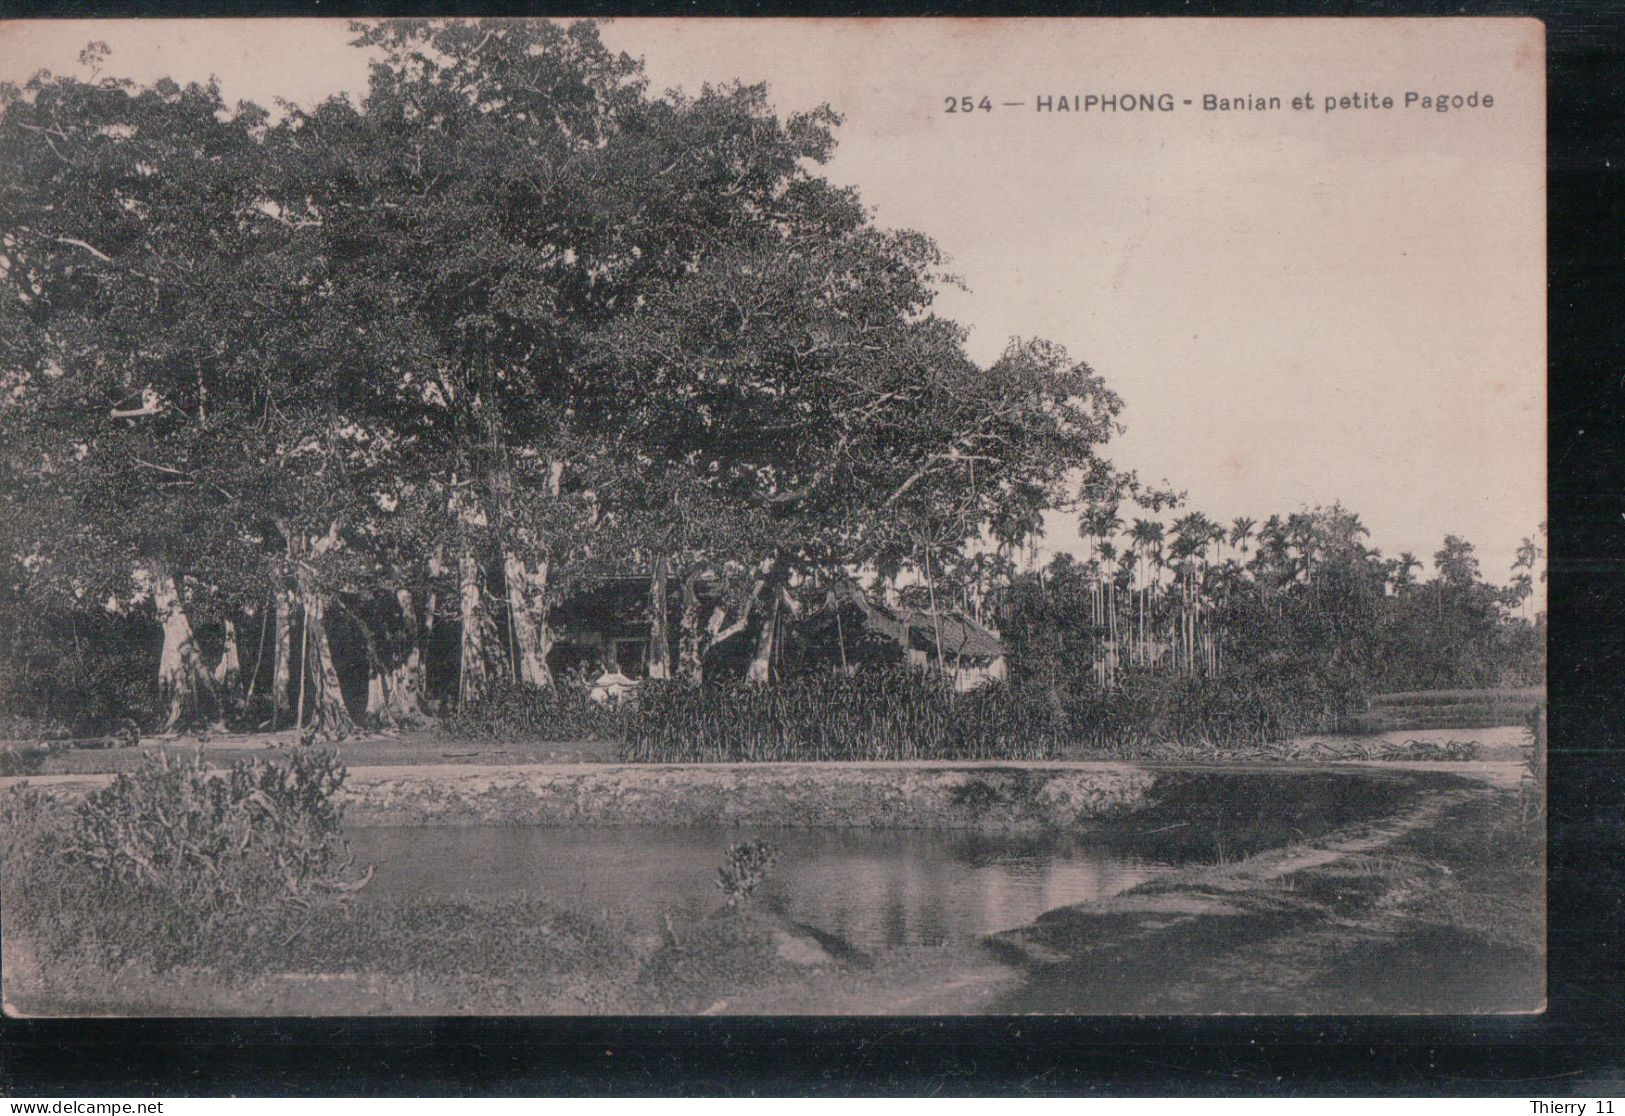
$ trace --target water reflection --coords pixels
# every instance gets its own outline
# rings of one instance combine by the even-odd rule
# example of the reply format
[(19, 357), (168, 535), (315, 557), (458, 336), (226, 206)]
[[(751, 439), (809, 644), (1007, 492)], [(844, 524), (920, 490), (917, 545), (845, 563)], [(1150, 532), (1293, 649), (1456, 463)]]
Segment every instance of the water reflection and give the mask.
[(589, 914), (625, 919), (647, 927), (668, 911), (698, 917), (721, 905), (715, 873), (728, 843), (755, 838), (767, 839), (780, 848), (779, 863), (759, 894), (762, 905), (842, 936), (862, 949), (901, 944), (939, 944), (1023, 925), (1048, 909), (1114, 894), (1149, 878), (1166, 866), (1067, 837), (854, 830), (737, 829), (724, 827), (557, 829), (518, 827), (374, 827), (354, 830), (351, 843), (359, 859), (378, 865), (371, 894), (417, 896), (503, 893), (524, 888)]

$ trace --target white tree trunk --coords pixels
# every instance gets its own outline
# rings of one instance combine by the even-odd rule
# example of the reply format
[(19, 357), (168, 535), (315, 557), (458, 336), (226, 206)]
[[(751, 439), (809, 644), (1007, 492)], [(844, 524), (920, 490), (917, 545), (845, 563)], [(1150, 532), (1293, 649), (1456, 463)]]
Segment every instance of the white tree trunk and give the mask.
[(528, 567), (512, 550), (504, 550), (504, 573), (520, 683), (539, 688), (551, 688), (554, 682), (547, 660), (552, 642), (547, 620), (549, 563), (545, 560)]
[(272, 729), (276, 728), (282, 714), (290, 708), (290, 688), (292, 677), (292, 592), (284, 586), (279, 585), (275, 592), (274, 603), (274, 662), (271, 692), (272, 702)]
[(444, 556), (442, 545), (437, 545), (428, 560), (428, 573), (430, 582), (426, 598), (426, 604), (423, 625), (423, 633), (425, 637), (431, 635), (435, 627), (438, 605), (438, 580), (444, 572), (443, 560)]
[(397, 602), (401, 610), (406, 631), (408, 652), (406, 659), (395, 672), (398, 683), (393, 690), (396, 709), (402, 708), (402, 696), (409, 698), (411, 712), (420, 718), (424, 716), (421, 709), (421, 703), (425, 696), (426, 674), (423, 661), (421, 626), (411, 591), (403, 588), (396, 591)]
[(649, 601), (650, 618), (647, 674), (650, 679), (669, 680), (672, 676), (668, 623), (667, 586), (668, 565), (664, 558), (659, 558), (654, 561), (651, 577)]
[(472, 551), (464, 550), (458, 558), (461, 629), (459, 687), (459, 701), (466, 702), (477, 700), (487, 693), (490, 683), (490, 673), (486, 656), (492, 623), (482, 607), (479, 564)]
[[(730, 622), (728, 608), (724, 605), (719, 605), (713, 609), (702, 630), (697, 623), (699, 604), (693, 589), (693, 577), (685, 584), (684, 627), (685, 646), (683, 654), (690, 657), (684, 676), (697, 685), (703, 680), (703, 665), (706, 655), (719, 644), (739, 634), (748, 626), (750, 618), (768, 584), (767, 575), (770, 571), (764, 569), (764, 576), (756, 580), (749, 595)], [(771, 646), (767, 649), (771, 656)]]
[(217, 700), (212, 679), (204, 663), (190, 624), (181, 603), (173, 576), (167, 569), (160, 567), (153, 571), (152, 579), (154, 603), (164, 634), (158, 674), (160, 694), (169, 704), (165, 727), (167, 731), (207, 723), (207, 714), (217, 713)]
[(224, 623), (224, 644), (221, 656), (213, 672), (213, 679), (217, 686), (224, 690), (235, 690), (239, 685), (241, 678), (241, 662), (234, 621), (228, 618)]
[(375, 634), (364, 622), (361, 626), (367, 645), (369, 672), (366, 721), (370, 726), (384, 728), (414, 727), (424, 724), (428, 719), (422, 708), (424, 674), (416, 608), (410, 590), (398, 589), (395, 596), (402, 614), (404, 631), (399, 650), (392, 653), (390, 647), (380, 643)]
[(422, 726), (430, 721), (422, 706), (423, 673), (420, 652), (413, 647), (405, 661), (395, 666), (372, 673), (369, 677), (368, 703), (366, 716), (368, 724), (382, 728), (406, 728)]
[(315, 735), (328, 739), (339, 739), (355, 732), (355, 725), (346, 705), (325, 628), (325, 606), (321, 595), (308, 585), (301, 584), (300, 593), (307, 633), (308, 659), (303, 668), (307, 675), (306, 687), (312, 696), (312, 709), (308, 727)]

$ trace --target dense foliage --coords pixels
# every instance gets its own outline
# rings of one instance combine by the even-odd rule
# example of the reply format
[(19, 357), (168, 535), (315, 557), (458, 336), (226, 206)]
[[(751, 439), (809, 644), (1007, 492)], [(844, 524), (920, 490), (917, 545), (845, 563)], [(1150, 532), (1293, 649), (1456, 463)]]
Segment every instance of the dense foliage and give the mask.
[(7, 633), (0, 654), (0, 738), (25, 739), (65, 733), (83, 737), (110, 730), (126, 718), (150, 726), (162, 716), (151, 672), (162, 638), (147, 616), (109, 614), (105, 611), (31, 610), (22, 601), (0, 597), (0, 629)]
[(117, 775), (111, 785), (90, 795), (74, 812), (74, 823), (63, 850), (66, 863), (81, 863), (115, 887), (160, 891), (206, 918), (353, 889), (335, 796), (345, 780), (345, 771), (331, 751), (301, 750), (284, 762), (242, 761), (218, 772), (197, 758), (173, 758), (162, 752), (148, 755), (133, 773)]
[[(1121, 402), (1088, 367), (1045, 340), (1017, 339), (987, 368), (966, 356), (963, 329), (930, 312), (942, 276), (938, 248), (919, 232), (878, 228), (856, 194), (821, 177), (840, 118), (827, 107), (780, 118), (761, 86), (706, 87), (698, 96), (650, 92), (638, 61), (605, 48), (593, 23), (396, 20), (358, 27), (355, 45), (373, 63), (366, 95), (268, 111), (224, 102), (214, 85), (138, 84), (102, 75), (106, 48), (86, 50), (90, 79), (44, 74), (0, 94), (0, 505), (6, 598), (35, 613), (140, 616), (159, 632), (149, 701), (132, 707), (152, 727), (308, 725), (321, 736), (420, 723), (438, 706), (470, 705), (501, 680), (552, 687), (550, 610), (570, 589), (607, 571), (647, 576), (662, 598), (651, 625), (652, 674), (700, 680), (711, 648), (750, 627), (754, 678), (772, 673), (775, 613), (809, 576), (858, 565), (894, 573), (950, 566), (966, 543), (1023, 538), (1113, 433)], [(74, 723), (96, 720), (106, 685), (75, 708), (36, 687), (14, 700)], [(667, 578), (718, 587), (703, 608), (665, 608)], [(260, 632), (251, 666), (238, 648), (238, 629)]]

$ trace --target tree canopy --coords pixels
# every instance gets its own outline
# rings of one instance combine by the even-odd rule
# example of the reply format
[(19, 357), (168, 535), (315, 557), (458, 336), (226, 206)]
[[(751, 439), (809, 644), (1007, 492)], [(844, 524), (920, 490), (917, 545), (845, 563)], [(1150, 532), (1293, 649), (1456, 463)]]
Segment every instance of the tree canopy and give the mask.
[(780, 118), (759, 85), (651, 95), (639, 62), (605, 48), (593, 23), (398, 20), (357, 27), (355, 45), (373, 59), (367, 92), (307, 106), (226, 106), (216, 87), (40, 75), (0, 96), (0, 332), (8, 577), (16, 592), (53, 607), (157, 608), (166, 628), (160, 671), (175, 723), (218, 715), (192, 624), (275, 615), (273, 716), (306, 704), (284, 693), (296, 627), (319, 728), (342, 733), (349, 725), (326, 637), (336, 614), (367, 636), (372, 718), (414, 717), (424, 683), (424, 630), (455, 621), (459, 696), (473, 696), (505, 669), (530, 685), (550, 686), (548, 612), (571, 580), (617, 571), (704, 578), (723, 587), (722, 618), (705, 622), (713, 641), (814, 574), (945, 566), (984, 537), (1017, 544), (1098, 460), (1121, 405), (1097, 375), (1050, 342), (1018, 339), (988, 368), (967, 357), (962, 328), (931, 313), (942, 258), (926, 235), (876, 227), (856, 194), (821, 177), (840, 119), (829, 107)]

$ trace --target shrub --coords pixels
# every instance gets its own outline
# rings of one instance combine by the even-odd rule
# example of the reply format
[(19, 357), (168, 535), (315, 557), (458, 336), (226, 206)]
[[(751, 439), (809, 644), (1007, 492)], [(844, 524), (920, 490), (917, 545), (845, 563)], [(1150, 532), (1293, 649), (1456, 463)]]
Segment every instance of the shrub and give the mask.
[[(166, 890), (116, 880), (64, 855), (76, 820), (71, 805), (25, 786), (0, 795), (0, 881), (5, 934), (43, 960), (32, 979), (42, 980), (45, 994), (106, 1000), (109, 970), (118, 972), (120, 1003), (172, 1005), (168, 989), (189, 984), (154, 975), (182, 966), (196, 974), (189, 987), (207, 989), (207, 998), (187, 1005), (203, 1013), (266, 1010), (262, 979), (283, 974), (369, 974), (369, 983), (445, 1010), (606, 1010), (637, 971), (630, 947), (600, 925), (531, 894), (457, 898), (381, 897), (358, 903), (309, 899), (220, 914), (207, 921), (187, 901)], [(233, 999), (232, 986), (254, 986), (250, 1000)], [(291, 1001), (298, 1013), (311, 1011), (310, 1000)], [(541, 999), (512, 1001), (512, 988)]]
[(372, 876), (356, 870), (341, 832), (341, 812), (335, 798), (346, 775), (331, 751), (300, 751), (283, 762), (243, 761), (223, 770), (206, 768), (199, 757), (144, 756), (140, 766), (73, 807), (52, 800), (31, 789), (6, 795), (0, 863), (8, 934), (20, 930), (49, 954), (80, 953), (110, 965), (140, 958), (162, 967), (191, 960), (220, 941), (250, 936), (253, 925), (294, 911), (345, 900)]
[(146, 757), (134, 772), (118, 775), (110, 786), (90, 796), (76, 811), (65, 851), (68, 862), (82, 864), (112, 882), (135, 889), (163, 893), (207, 919), (283, 901), (351, 891), (360, 883), (349, 874), (352, 864), (341, 831), (341, 812), (334, 800), (347, 774), (331, 750), (300, 750), (283, 762), (241, 761), (222, 771), (206, 768), (199, 754), (175, 758), (161, 752)]
[(64, 830), (60, 823), (61, 813), (41, 790), (23, 783), (0, 795), (0, 880), (6, 888), (2, 906), (10, 916), (18, 906), (13, 888), (21, 881), (39, 881), (51, 879), (61, 865)]
[(452, 711), (442, 722), (442, 733), (459, 739), (500, 742), (563, 742), (623, 739), (631, 702), (611, 705), (597, 703), (588, 696), (588, 688), (577, 681), (561, 681), (551, 689), (539, 689), (506, 680), (495, 685), (486, 696)]
[(751, 899), (756, 888), (763, 882), (778, 858), (778, 849), (766, 841), (756, 840), (731, 844), (727, 849), (725, 861), (718, 871), (717, 887), (724, 892), (728, 907), (739, 907)]

